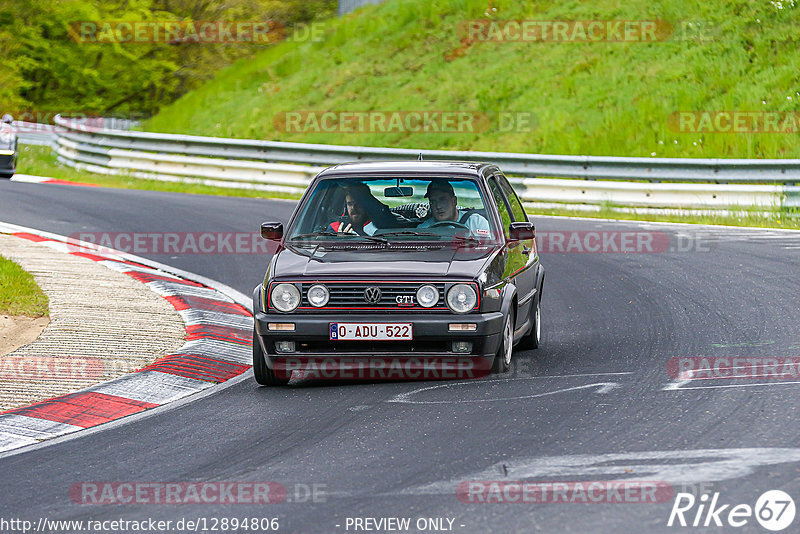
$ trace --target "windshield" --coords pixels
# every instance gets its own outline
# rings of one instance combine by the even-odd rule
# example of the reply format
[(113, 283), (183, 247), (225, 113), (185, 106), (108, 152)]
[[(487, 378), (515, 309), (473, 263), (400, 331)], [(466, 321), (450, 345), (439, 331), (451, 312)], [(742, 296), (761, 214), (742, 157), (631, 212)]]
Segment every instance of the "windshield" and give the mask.
[(420, 178), (355, 178), (322, 180), (317, 184), (288, 233), (288, 240), (297, 242), (308, 241), (314, 242), (333, 240), (364, 240), (385, 242), (404, 241), (438, 241), (454, 239), (495, 242), (501, 234), (487, 211), (485, 202), (477, 183), (471, 179), (442, 177)]

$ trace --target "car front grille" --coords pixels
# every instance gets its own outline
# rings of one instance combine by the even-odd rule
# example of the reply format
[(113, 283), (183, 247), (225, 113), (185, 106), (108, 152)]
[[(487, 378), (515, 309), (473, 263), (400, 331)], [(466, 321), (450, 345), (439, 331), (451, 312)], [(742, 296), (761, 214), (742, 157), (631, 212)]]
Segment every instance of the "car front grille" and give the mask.
[[(332, 309), (381, 309), (434, 310), (448, 309), (445, 302), (445, 283), (407, 282), (400, 283), (392, 282), (324, 282), (330, 293), (330, 299), (327, 305), (322, 308), (312, 307), (308, 300), (307, 293), (314, 283), (302, 283), (302, 293), (301, 308), (317, 310)], [(437, 288), (439, 295), (439, 300), (433, 308), (423, 308), (416, 303), (416, 290), (423, 285), (431, 285)], [(381, 297), (375, 302), (369, 301), (366, 296), (367, 289), (379, 288)]]

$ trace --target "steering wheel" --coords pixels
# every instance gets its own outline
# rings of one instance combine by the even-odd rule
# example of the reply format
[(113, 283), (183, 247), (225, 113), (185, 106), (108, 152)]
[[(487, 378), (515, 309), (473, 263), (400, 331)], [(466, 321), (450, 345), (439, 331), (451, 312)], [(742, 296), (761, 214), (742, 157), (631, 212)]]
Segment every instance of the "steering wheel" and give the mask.
[(444, 227), (461, 228), (469, 230), (468, 226), (462, 223), (455, 221), (439, 221), (429, 226), (429, 228)]

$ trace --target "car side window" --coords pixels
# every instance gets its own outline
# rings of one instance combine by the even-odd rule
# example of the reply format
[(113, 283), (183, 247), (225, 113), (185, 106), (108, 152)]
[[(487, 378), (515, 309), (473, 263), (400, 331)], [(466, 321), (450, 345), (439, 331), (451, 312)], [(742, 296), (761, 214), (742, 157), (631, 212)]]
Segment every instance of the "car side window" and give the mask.
[(508, 201), (513, 217), (516, 222), (528, 222), (529, 220), (526, 214), (519, 198), (511, 185), (508, 181), (501, 173), (496, 176), (498, 182)]
[(498, 208), (502, 223), (504, 234), (506, 238), (510, 238), (509, 230), (511, 218), (504, 196), (494, 177), (493, 177), (488, 180), (490, 190), (494, 198), (496, 204)]

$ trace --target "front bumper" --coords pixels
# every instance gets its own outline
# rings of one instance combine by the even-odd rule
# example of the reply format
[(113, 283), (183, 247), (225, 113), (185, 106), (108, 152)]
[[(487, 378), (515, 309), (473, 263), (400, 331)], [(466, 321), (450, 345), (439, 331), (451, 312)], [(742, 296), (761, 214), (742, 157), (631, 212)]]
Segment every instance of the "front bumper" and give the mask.
[[(404, 378), (419, 379), (472, 378), (488, 374), (501, 340), (503, 314), (499, 312), (463, 314), (445, 313), (390, 313), (354, 314), (316, 313), (281, 314), (258, 312), (255, 316), (255, 328), (262, 346), (267, 366), (278, 374), (288, 375), (293, 371), (316, 371), (327, 374), (326, 378)], [(376, 323), (412, 323), (413, 341), (330, 341), (330, 326), (331, 322)], [(294, 341), (296, 350), (291, 353), (277, 353), (276, 341)], [(451, 345), (455, 341), (472, 342), (472, 350), (468, 353), (454, 352)], [(294, 323), (295, 331), (275, 331), (268, 328), (268, 323)], [(476, 325), (476, 331), (450, 331), (449, 324), (471, 323)]]

